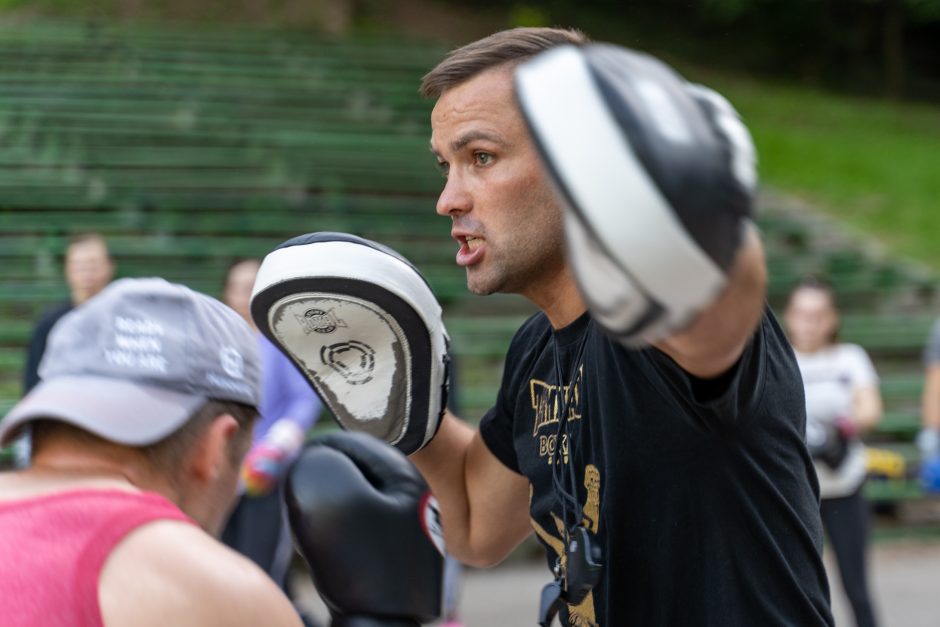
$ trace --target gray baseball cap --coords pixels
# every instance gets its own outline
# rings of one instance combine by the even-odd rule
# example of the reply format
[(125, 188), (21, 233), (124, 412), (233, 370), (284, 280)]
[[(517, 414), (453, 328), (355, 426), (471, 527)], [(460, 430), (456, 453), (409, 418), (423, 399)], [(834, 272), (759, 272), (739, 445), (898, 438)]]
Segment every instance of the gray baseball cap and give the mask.
[(237, 402), (257, 406), (260, 394), (260, 365), (256, 336), (241, 317), (220, 301), (160, 278), (118, 279), (94, 297), (62, 318), (53, 328), (39, 370), (41, 382), (0, 421), (0, 445), (7, 445), (27, 422), (43, 418), (65, 421), (110, 441), (133, 446), (143, 446), (157, 442), (177, 430), (208, 399)]

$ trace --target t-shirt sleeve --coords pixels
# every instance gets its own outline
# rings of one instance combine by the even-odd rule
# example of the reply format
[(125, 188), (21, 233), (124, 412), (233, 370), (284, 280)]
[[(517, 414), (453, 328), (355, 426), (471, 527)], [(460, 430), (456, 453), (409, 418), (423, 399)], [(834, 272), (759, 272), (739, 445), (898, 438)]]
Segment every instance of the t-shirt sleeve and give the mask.
[(931, 366), (940, 364), (940, 320), (937, 320), (933, 326), (925, 348), (923, 357), (926, 366)]
[[(483, 441), (492, 454), (504, 464), (509, 469), (521, 474), (518, 458), (514, 447), (513, 430), (513, 410), (514, 406), (506, 391), (514, 389), (512, 383), (517, 365), (511, 358), (507, 357), (501, 384), (497, 395), (496, 404), (483, 416), (479, 427)], [(509, 355), (513, 353), (511, 345)]]
[(879, 384), (879, 379), (876, 370), (867, 352), (860, 346), (852, 344), (842, 345), (845, 352), (846, 364), (853, 387), (866, 387)]
[(518, 331), (511, 342), (508, 350), (502, 378), (495, 405), (483, 417), (479, 426), (482, 438), (490, 452), (508, 468), (517, 473), (522, 474), (514, 445), (514, 420), (515, 398), (509, 393), (519, 389), (519, 382), (524, 379), (528, 352), (526, 349), (533, 343), (533, 339), (545, 324), (538, 316), (533, 316)]
[(775, 370), (787, 370), (798, 377), (795, 359), (784, 334), (769, 308), (766, 308), (759, 325), (745, 347), (738, 361), (728, 372), (712, 380), (700, 379), (686, 372), (666, 354), (654, 349), (649, 349), (656, 367), (669, 386), (671, 394), (687, 405), (688, 410), (709, 421), (715, 421), (729, 425), (737, 422), (741, 416), (749, 414), (761, 397), (766, 376), (771, 363), (775, 364)]
[(517, 457), (513, 443), (513, 434), (511, 420), (507, 421), (504, 414), (499, 411), (499, 401), (495, 406), (488, 411), (480, 422), (480, 430), (482, 439), (489, 450), (501, 463), (514, 472), (521, 474)]

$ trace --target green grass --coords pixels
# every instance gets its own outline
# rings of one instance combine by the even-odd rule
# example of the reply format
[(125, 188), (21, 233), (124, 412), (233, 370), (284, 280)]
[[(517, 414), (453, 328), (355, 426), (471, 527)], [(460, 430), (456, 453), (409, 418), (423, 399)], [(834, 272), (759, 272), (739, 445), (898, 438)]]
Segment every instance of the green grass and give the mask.
[(936, 245), (940, 230), (940, 106), (889, 102), (832, 95), (815, 90), (718, 76), (688, 74), (719, 89), (735, 104), (751, 130), (758, 148), (762, 183), (802, 197), (820, 209), (882, 240), (891, 251), (923, 261), (940, 272), (940, 246)]

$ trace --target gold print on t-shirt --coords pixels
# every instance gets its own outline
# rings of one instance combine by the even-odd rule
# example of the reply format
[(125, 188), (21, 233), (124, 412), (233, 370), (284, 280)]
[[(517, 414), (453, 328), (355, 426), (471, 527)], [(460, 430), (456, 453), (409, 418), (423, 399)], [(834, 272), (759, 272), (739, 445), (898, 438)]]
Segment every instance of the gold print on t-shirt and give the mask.
[[(550, 512), (557, 536), (550, 533), (545, 529), (534, 519), (530, 518), (531, 525), (540, 539), (554, 552), (561, 570), (564, 571), (567, 567), (567, 559), (564, 540), (567, 536), (563, 522), (554, 512)], [(568, 624), (573, 627), (599, 627), (597, 622), (593, 596), (593, 592), (589, 592), (579, 605), (567, 604), (568, 616)], [(588, 475), (596, 476), (597, 489), (595, 504), (591, 510), (599, 513), (599, 497), (600, 473), (594, 465), (588, 465), (585, 478), (585, 484), (588, 484)], [(592, 503), (591, 488), (588, 488), (588, 501), (584, 507), (586, 516), (590, 504)], [(595, 516), (591, 530), (595, 534), (599, 526), (599, 521)], [(530, 484), (530, 504), (532, 499), (532, 488)]]
[[(560, 447), (559, 458), (564, 465), (569, 462), (568, 439), (566, 434), (559, 435), (555, 432), (538, 432), (544, 427), (558, 424), (561, 404), (557, 385), (553, 385), (537, 379), (530, 379), (530, 395), (533, 412), (533, 436), (538, 449), (538, 455), (550, 465), (556, 460), (556, 448)], [(583, 366), (581, 366), (572, 386), (564, 386), (564, 398), (569, 422), (582, 419), (580, 411), (581, 397), (580, 393), (582, 378)]]
[[(539, 456), (546, 458), (549, 465), (553, 465), (555, 458), (555, 449), (558, 444), (558, 437), (554, 434), (549, 435), (541, 435), (538, 439)], [(560, 458), (562, 464), (567, 464), (569, 455), (568, 444), (568, 439), (566, 434), (561, 434), (561, 443)]]
[(599, 512), (600, 484), (601, 480), (599, 470), (592, 464), (588, 464), (585, 469), (584, 483), (587, 493), (586, 501), (583, 507), (583, 512), (584, 516), (582, 524), (590, 531), (596, 535), (599, 525)]
[(581, 603), (576, 606), (568, 605), (568, 624), (572, 627), (598, 627), (595, 616), (596, 617), (593, 599), (593, 594), (589, 593)]
[[(548, 425), (557, 424), (559, 418), (560, 400), (558, 392), (559, 386), (537, 379), (530, 379), (530, 388), (531, 406), (534, 411), (533, 437), (537, 436), (540, 429)], [(581, 415), (578, 411), (580, 403), (580, 391), (583, 366), (579, 366), (573, 386), (564, 385), (564, 401), (567, 406), (568, 420), (572, 421), (581, 419)]]
[[(531, 525), (540, 539), (554, 551), (562, 568), (565, 566), (566, 556), (564, 550), (564, 541), (559, 537), (552, 535), (547, 531), (534, 519), (530, 518)], [(552, 512), (551, 515), (558, 531), (559, 536), (563, 536), (563, 525), (560, 519)]]

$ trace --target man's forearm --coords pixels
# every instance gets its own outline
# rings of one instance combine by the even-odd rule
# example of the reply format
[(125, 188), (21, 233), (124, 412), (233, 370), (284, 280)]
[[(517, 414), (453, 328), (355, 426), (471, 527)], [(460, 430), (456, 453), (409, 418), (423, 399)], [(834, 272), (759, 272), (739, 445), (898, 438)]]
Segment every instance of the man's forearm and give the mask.
[(930, 364), (927, 369), (922, 400), (922, 426), (926, 428), (940, 429), (940, 364)]
[(472, 428), (454, 417), (448, 411), (437, 434), (427, 446), (411, 455), (410, 459), (422, 474), (437, 499), (441, 509), (442, 524), (448, 551), (463, 562), (468, 549), (464, 546), (469, 544), (469, 499), (466, 488), (465, 470), (467, 449), (473, 436)]
[(426, 447), (409, 457), (425, 478), (440, 505), (443, 528), (448, 551), (463, 563), (479, 567), (490, 566), (500, 561), (531, 532), (528, 517), (528, 480), (507, 468), (489, 452), (477, 431), (448, 413), (438, 433)]

